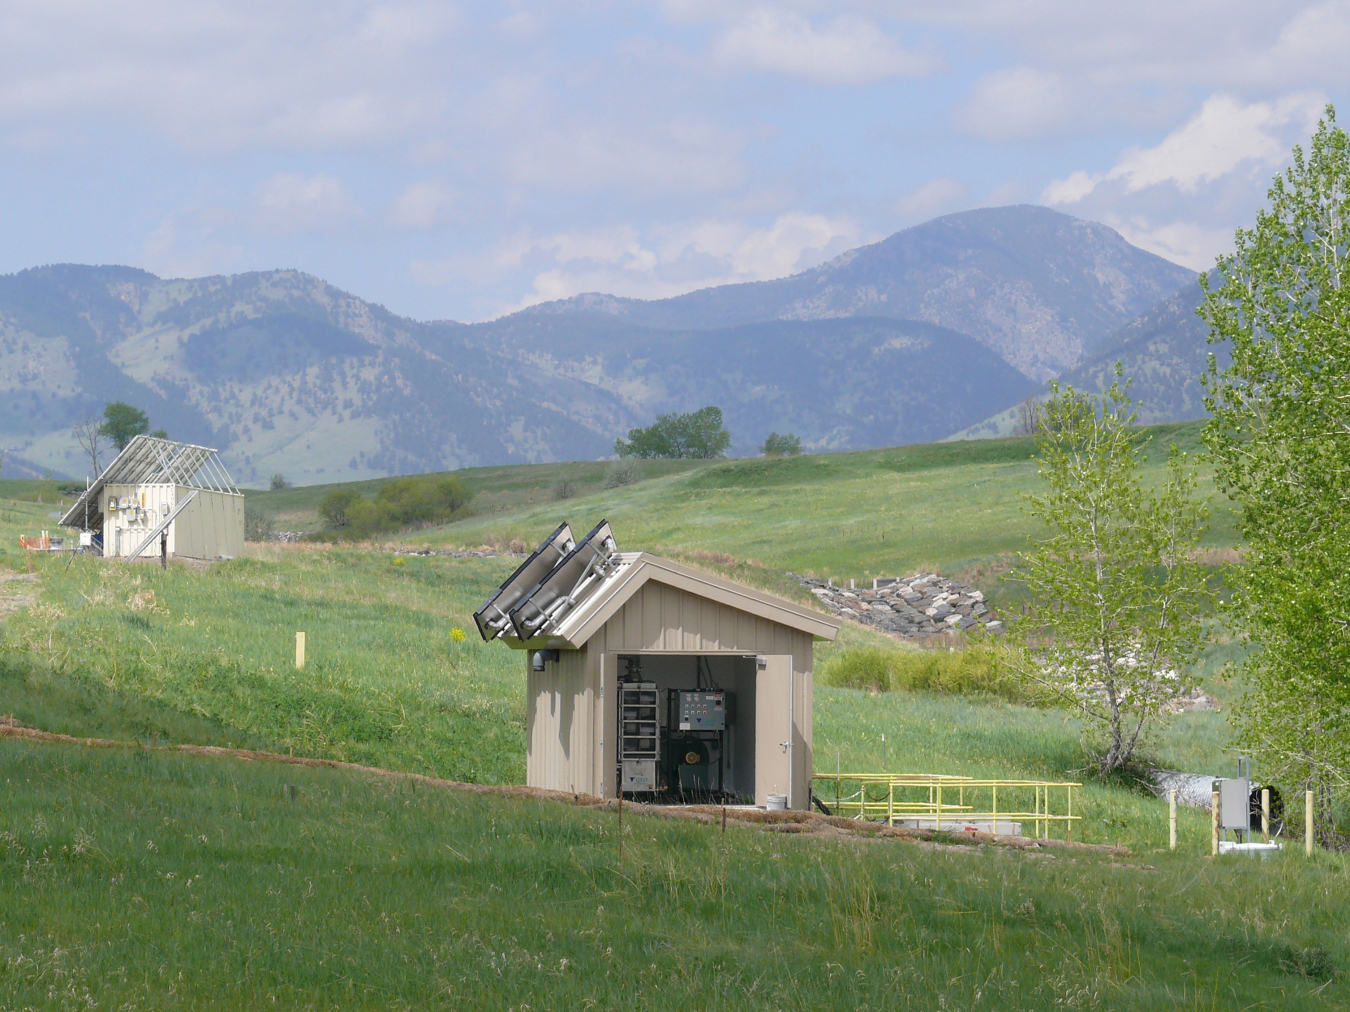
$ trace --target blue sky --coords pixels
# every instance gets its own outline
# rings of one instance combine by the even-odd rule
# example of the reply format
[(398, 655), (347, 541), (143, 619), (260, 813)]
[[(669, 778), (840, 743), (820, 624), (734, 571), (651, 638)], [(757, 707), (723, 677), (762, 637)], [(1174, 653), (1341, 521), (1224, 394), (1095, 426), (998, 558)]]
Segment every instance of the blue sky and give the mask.
[(1327, 100), (1341, 104), (1350, 75), (1350, 3), (1150, 2), (1111, 4), (1041, 0), (855, 3), (624, 2), (502, 3), (141, 0), (127, 3), (9, 0), (0, 13), (0, 273), (49, 262), (127, 263), (173, 278), (294, 266), (414, 318), (486, 319), (541, 300), (590, 291), (656, 298), (714, 284), (779, 277), (943, 213), (1002, 203), (1037, 202), (1112, 225), (1137, 244), (1199, 270), (1230, 246), (1234, 227), (1248, 225), (1293, 144), (1306, 140)]

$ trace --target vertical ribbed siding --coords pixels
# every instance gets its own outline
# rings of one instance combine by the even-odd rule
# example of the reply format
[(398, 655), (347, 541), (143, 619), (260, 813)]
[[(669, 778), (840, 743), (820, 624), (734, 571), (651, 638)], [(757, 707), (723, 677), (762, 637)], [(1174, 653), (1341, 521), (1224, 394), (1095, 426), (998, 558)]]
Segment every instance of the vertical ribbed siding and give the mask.
[(589, 682), (589, 650), (562, 651), (558, 661), (549, 664), (543, 673), (533, 672), (531, 665), (532, 652), (524, 651), (527, 680), (527, 783), (531, 786), (555, 790), (592, 793), (595, 735), (593, 690)]
[[(813, 640), (809, 634), (654, 581), (648, 581), (579, 651), (563, 651), (557, 673), (529, 674), (528, 716), (529, 732), (528, 783), (533, 786), (613, 796), (614, 787), (607, 772), (614, 765), (614, 735), (604, 733), (617, 720), (613, 698), (618, 669), (613, 657), (628, 652), (665, 652), (791, 655), (794, 673), (794, 808), (806, 808), (812, 765)], [(606, 656), (611, 658), (605, 673), (605, 701), (600, 703), (601, 667)]]

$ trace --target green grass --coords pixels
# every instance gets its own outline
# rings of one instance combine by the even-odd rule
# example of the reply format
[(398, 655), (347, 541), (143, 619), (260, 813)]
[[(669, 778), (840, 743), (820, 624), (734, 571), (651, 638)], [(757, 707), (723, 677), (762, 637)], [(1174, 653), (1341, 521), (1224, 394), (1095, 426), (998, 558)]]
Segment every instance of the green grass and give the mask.
[(0, 891), (0, 1008), (240, 1009), (255, 1008), (756, 1010), (761, 1009), (1341, 1009), (1347, 1000), (1347, 861), (1335, 855), (1201, 862), (1189, 851), (1127, 860), (1084, 852), (1035, 856), (989, 848), (933, 848), (897, 841), (857, 842), (778, 834), (627, 816), (621, 865), (617, 815), (528, 800), (475, 796), (341, 772), (142, 751), (98, 750), (0, 740)]
[[(570, 483), (578, 496), (600, 491), (611, 463), (601, 461), (466, 468), (449, 473), (462, 480), (474, 496), (470, 508), (480, 516), (493, 515), (523, 506), (554, 501), (554, 489), (563, 479)], [(320, 529), (321, 523), (317, 510), (323, 499), (334, 490), (353, 490), (371, 499), (396, 477), (360, 481), (296, 487), (284, 490), (246, 491), (249, 504), (270, 515), (281, 529), (308, 532)], [(654, 460), (635, 462), (642, 479), (683, 473), (709, 466), (709, 461), (687, 460)]]
[[(404, 540), (432, 545), (470, 546), (516, 539), (533, 546), (564, 517), (583, 531), (603, 517), (612, 523), (621, 547), (673, 552), (714, 551), (757, 562), (773, 569), (857, 580), (929, 570), (976, 572), (987, 589), (998, 591), (997, 575), (1036, 530), (1018, 494), (1037, 487), (1031, 441), (1011, 439), (928, 445), (793, 458), (732, 460), (614, 490), (603, 490), (571, 501), (525, 504), (511, 513), (478, 515), (436, 531), (411, 532)], [(1199, 422), (1144, 430), (1156, 437), (1145, 472), (1149, 481), (1162, 476), (1168, 442), (1198, 450)], [(1206, 546), (1227, 548), (1237, 543), (1233, 517), (1225, 499), (1218, 497)], [(1202, 473), (1201, 494), (1213, 494), (1212, 476)]]
[[(629, 818), (621, 870), (614, 815), (516, 799), (463, 795), (349, 773), (145, 751), (91, 750), (0, 739), (0, 890), (0, 1009), (100, 1007), (795, 1008), (1342, 1008), (1349, 997), (1343, 977), (1322, 987), (1326, 964), (1347, 970), (1345, 860), (1207, 861), (1208, 816), (1183, 809), (1180, 853), (1165, 852), (1165, 805), (1128, 783), (1089, 783), (1080, 793), (1078, 839), (1127, 845), (1141, 856), (1124, 861), (1084, 853), (1038, 857), (992, 850), (797, 838), (733, 827), (726, 840), (699, 825)], [(469, 616), (516, 561), (398, 556), (364, 547), (274, 546), (208, 567), (117, 564), (34, 554), (34, 580), (0, 580), (0, 714), (73, 736), (245, 745), (490, 783), (524, 780), (524, 675), (521, 654), (478, 641)], [(601, 491), (604, 463), (461, 471), (479, 484), (478, 517), (406, 540), (448, 546), (535, 540), (566, 516), (578, 528), (607, 515), (624, 547), (656, 550), (801, 601), (808, 597), (785, 571), (858, 578), (930, 568), (963, 572), (988, 591), (1011, 597), (997, 577), (1031, 530), (1017, 497), (1037, 480), (1026, 441), (1001, 440), (767, 461), (655, 464), (639, 485)], [(928, 771), (987, 777), (1065, 779), (1088, 764), (1074, 718), (1001, 700), (982, 683), (905, 677), (901, 684), (976, 691), (971, 695), (816, 686), (816, 769)], [(1181, 714), (1148, 743), (1148, 757), (1172, 767), (1220, 774), (1231, 767), (1225, 712)], [(29, 568), (16, 536), (51, 527), (44, 490), (1, 485), (0, 576)], [(1221, 638), (1196, 669), (1228, 708), (1243, 688), (1226, 667), (1243, 648)], [(308, 516), (330, 486), (249, 495), (285, 520)], [(852, 624), (816, 654), (818, 672), (857, 649), (897, 645)], [(1232, 516), (1219, 509), (1209, 544), (1233, 545)], [(559, 503), (548, 492), (561, 476), (592, 491)], [(308, 666), (293, 667), (295, 630), (308, 633)], [(1197, 426), (1162, 433), (1193, 449)], [(300, 785), (300, 801), (283, 800), (285, 783)]]
[[(356, 550), (279, 546), (202, 570), (183, 565), (112, 565), (91, 557), (36, 557), (42, 604), (0, 624), (0, 684), (38, 681), (151, 702), (162, 710), (189, 715), (296, 752), (483, 782), (520, 782), (524, 776), (522, 655), (481, 643), (476, 634), (458, 643), (452, 630), (472, 629), (470, 614), (509, 569), (510, 560), (460, 560), (409, 558)], [(87, 735), (82, 714), (72, 710), (64, 721), (52, 712), (41, 723), (48, 730)], [(307, 633), (307, 664), (302, 671), (294, 667), (295, 631)], [(36, 699), (9, 707), (27, 723)], [(172, 725), (151, 728), (170, 740), (184, 740)]]

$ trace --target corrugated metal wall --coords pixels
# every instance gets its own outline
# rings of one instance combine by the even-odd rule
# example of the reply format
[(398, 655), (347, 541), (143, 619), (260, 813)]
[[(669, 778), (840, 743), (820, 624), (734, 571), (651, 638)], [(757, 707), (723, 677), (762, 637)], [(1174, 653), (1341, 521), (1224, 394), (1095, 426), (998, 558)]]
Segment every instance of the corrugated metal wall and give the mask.
[[(605, 679), (605, 713), (600, 713), (601, 657), (636, 652), (772, 654), (792, 656), (794, 677), (794, 807), (805, 808), (812, 767), (813, 639), (809, 634), (650, 580), (594, 635), (583, 650), (563, 651), (560, 661), (542, 675), (529, 674), (527, 709), (529, 747), (527, 782), (532, 786), (612, 796), (615, 790), (608, 773), (615, 765), (615, 734), (604, 731), (617, 725), (613, 686), (616, 668), (609, 664)], [(603, 739), (605, 755), (598, 752)]]
[[(244, 496), (197, 489), (197, 495), (174, 520), (172, 550), (175, 554), (194, 558), (213, 559), (223, 555), (238, 556), (242, 554), (244, 542)], [(176, 493), (180, 500), (192, 490), (180, 485)]]
[(525, 651), (527, 679), (527, 785), (554, 790), (594, 793), (595, 688), (591, 683), (588, 649), (561, 651), (559, 660), (548, 664), (542, 673), (533, 672), (531, 665), (532, 652)]

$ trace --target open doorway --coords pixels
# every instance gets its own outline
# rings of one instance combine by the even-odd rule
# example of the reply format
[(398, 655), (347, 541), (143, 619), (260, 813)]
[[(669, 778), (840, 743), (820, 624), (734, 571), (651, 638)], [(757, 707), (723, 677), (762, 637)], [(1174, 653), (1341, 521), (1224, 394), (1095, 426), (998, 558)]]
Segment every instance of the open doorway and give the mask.
[(658, 654), (636, 653), (618, 655), (618, 790), (625, 796), (649, 802), (672, 804), (754, 804), (756, 797), (756, 738), (758, 711), (759, 662), (755, 656), (716, 654)]

